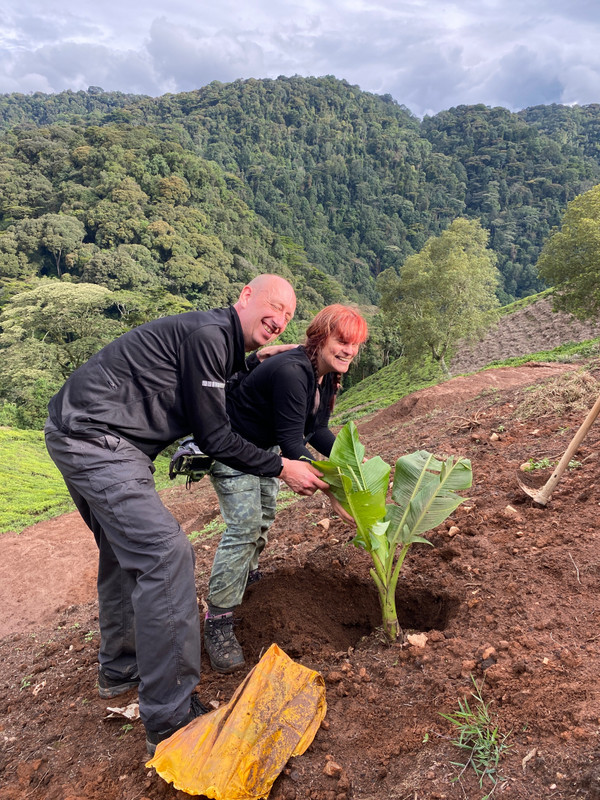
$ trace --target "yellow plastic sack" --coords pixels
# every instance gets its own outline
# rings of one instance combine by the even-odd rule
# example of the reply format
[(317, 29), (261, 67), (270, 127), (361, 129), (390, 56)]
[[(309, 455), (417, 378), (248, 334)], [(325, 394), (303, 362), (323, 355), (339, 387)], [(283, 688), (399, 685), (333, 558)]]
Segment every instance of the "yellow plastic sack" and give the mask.
[(326, 712), (325, 687), (322, 675), (291, 660), (277, 645), (273, 644), (238, 688), (228, 703), (215, 711), (197, 718), (158, 746), (155, 755), (145, 766), (154, 768), (163, 779), (189, 794), (204, 795), (215, 800), (256, 800), (267, 797), (274, 781), (291, 756), (301, 755), (311, 743)]

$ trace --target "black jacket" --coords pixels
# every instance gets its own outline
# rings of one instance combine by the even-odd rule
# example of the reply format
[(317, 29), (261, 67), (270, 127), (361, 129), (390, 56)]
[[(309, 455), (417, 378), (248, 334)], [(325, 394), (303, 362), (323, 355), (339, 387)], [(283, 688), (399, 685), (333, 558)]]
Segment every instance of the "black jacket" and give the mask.
[(246, 369), (243, 334), (237, 311), (230, 307), (206, 311), (195, 311), (154, 320), (129, 331), (103, 348), (72, 374), (49, 404), (49, 417), (58, 429), (75, 438), (90, 438), (109, 431), (124, 438), (152, 458), (174, 441), (192, 433), (203, 452), (234, 468), (262, 476), (277, 476), (283, 467), (280, 456), (262, 451), (232, 430), (225, 406), (225, 387), (227, 381), (235, 372)]
[(321, 385), (318, 410), (314, 413), (316, 385), (315, 375), (310, 361), (302, 348), (297, 348), (267, 359), (240, 380), (236, 379), (227, 394), (227, 409), (233, 429), (258, 446), (266, 448), (279, 444), (283, 456), (292, 459), (312, 456), (305, 446), (306, 440), (323, 455), (328, 456), (336, 438), (328, 428), (333, 388), (331, 374), (325, 375)]

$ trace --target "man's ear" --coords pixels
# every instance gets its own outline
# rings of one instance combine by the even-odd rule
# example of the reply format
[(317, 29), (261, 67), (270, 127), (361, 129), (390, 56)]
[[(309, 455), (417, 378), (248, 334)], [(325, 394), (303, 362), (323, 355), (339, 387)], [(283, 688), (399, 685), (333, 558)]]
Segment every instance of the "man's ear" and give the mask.
[(245, 286), (242, 290), (239, 297), (238, 304), (244, 309), (247, 305), (253, 292), (252, 288), (249, 286)]

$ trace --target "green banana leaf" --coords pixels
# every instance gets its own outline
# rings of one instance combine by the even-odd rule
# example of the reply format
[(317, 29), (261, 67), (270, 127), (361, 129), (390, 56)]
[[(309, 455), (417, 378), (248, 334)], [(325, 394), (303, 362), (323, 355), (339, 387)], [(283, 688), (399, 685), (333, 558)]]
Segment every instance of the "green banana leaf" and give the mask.
[[(385, 487), (376, 494), (366, 491), (353, 491), (350, 479), (343, 475), (343, 481), (346, 492), (348, 508), (357, 525), (357, 537), (361, 538), (362, 546), (369, 550), (370, 533), (375, 526), (383, 524), (385, 515), (385, 499), (388, 481), (386, 475)], [(382, 529), (378, 528), (377, 533), (381, 533)]]
[[(443, 462), (424, 450), (400, 457), (396, 463), (392, 493), (392, 503), (386, 505), (390, 466), (378, 456), (363, 462), (365, 450), (358, 438), (358, 432), (354, 422), (348, 422), (338, 434), (328, 461), (312, 461), (321, 472), (336, 498), (353, 517), (357, 526), (354, 544), (376, 554), (385, 563), (394, 556), (397, 543), (408, 544), (415, 542), (430, 543), (420, 535), (435, 528), (449, 516), (465, 499), (455, 492), (471, 487), (472, 481), (471, 463), (468, 459), (450, 457)], [(382, 538), (385, 534), (387, 542), (384, 546)]]
[[(338, 434), (328, 461), (312, 461), (313, 465), (323, 474), (323, 478), (329, 485), (333, 494), (346, 510), (353, 515), (358, 526), (372, 524), (385, 516), (385, 501), (389, 480), (390, 466), (378, 456), (363, 462), (365, 449), (358, 439), (358, 432), (353, 422), (348, 422)], [(363, 514), (365, 522), (361, 523), (351, 509), (349, 498), (357, 495), (362, 495), (353, 501), (358, 514)]]
[(470, 460), (449, 458), (443, 463), (425, 451), (419, 451), (400, 458), (396, 465), (392, 494), (392, 498), (396, 504), (388, 504), (385, 517), (390, 523), (387, 534), (391, 542), (401, 542), (405, 544), (416, 541), (425, 541), (419, 535), (437, 527), (466, 499), (456, 494), (455, 490), (468, 488), (473, 484)]
[[(360, 443), (356, 426), (353, 422), (348, 422), (340, 431), (337, 435), (329, 457), (330, 462), (334, 463), (348, 470), (360, 475), (362, 462), (365, 454), (365, 447)], [(359, 488), (366, 488), (364, 485)]]

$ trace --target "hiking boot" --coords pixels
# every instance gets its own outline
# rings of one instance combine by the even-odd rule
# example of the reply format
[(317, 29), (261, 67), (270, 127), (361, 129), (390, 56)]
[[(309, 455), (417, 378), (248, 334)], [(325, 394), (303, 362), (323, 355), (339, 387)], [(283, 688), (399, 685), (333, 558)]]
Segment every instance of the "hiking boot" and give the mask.
[(152, 730), (146, 729), (146, 743), (147, 751), (150, 756), (154, 756), (158, 744), (171, 736), (178, 730), (184, 727), (194, 719), (209, 712), (209, 709), (201, 703), (196, 694), (192, 694), (190, 702), (190, 710), (182, 720), (174, 726), (161, 730)]
[(213, 617), (206, 617), (204, 624), (204, 644), (209, 657), (212, 669), (220, 673), (231, 673), (244, 667), (245, 663), (242, 649), (233, 631), (234, 623), (233, 613), (229, 613)]
[(262, 579), (262, 574), (259, 569), (255, 569), (250, 571), (247, 579), (246, 588), (257, 582)]
[(140, 682), (140, 677), (137, 671), (132, 675), (128, 677), (112, 678), (108, 677), (99, 665), (98, 672), (98, 686), (100, 698), (109, 699), (126, 692), (138, 686)]

